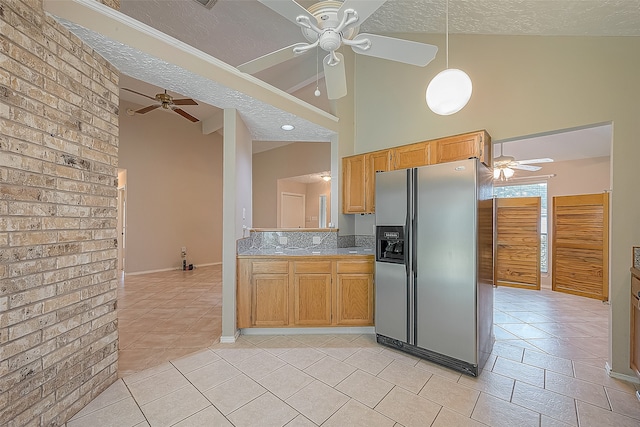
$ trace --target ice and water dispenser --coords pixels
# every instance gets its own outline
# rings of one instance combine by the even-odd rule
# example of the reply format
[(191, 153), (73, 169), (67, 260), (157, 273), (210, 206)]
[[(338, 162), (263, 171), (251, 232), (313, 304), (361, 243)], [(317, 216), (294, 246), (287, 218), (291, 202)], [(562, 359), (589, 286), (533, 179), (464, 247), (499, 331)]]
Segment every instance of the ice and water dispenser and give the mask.
[(405, 251), (404, 226), (376, 226), (376, 261), (401, 264), (405, 264)]

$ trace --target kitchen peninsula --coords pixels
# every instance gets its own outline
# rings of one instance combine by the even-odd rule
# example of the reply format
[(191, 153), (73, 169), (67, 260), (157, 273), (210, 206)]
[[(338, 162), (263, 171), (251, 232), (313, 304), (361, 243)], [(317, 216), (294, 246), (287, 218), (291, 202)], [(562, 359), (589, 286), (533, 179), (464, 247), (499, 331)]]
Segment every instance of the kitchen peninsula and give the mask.
[(252, 229), (249, 238), (239, 240), (237, 251), (237, 328), (264, 328), (373, 326), (374, 289), (373, 284), (374, 259), (373, 242), (368, 236), (338, 236), (337, 229)]

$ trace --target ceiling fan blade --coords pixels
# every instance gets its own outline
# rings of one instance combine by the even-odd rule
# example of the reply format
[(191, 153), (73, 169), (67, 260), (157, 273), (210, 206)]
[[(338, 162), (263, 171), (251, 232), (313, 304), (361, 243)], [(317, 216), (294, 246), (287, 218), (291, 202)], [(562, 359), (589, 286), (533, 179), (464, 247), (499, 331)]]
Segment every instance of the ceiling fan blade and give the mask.
[(350, 9), (354, 9), (357, 13), (359, 18), (357, 24), (360, 25), (372, 14), (388, 0), (345, 0), (341, 6), (338, 11), (338, 19), (342, 19), (343, 14), (345, 10)]
[(361, 33), (354, 38), (354, 42), (364, 39), (369, 39), (371, 43), (370, 48), (365, 50), (357, 46), (351, 46), (354, 52), (365, 55), (423, 67), (430, 63), (435, 57), (438, 50), (436, 46), (417, 42), (390, 37), (373, 34)]
[(184, 98), (186, 99), (173, 99), (173, 104), (176, 105), (198, 105), (198, 104), (195, 100), (188, 98)]
[(139, 114), (144, 114), (154, 110), (162, 106), (160, 105), (162, 104), (156, 104), (158, 105), (153, 105), (134, 111)]
[(549, 158), (539, 158), (537, 159), (532, 159), (522, 160), (518, 160), (517, 162), (522, 165), (523, 164), (528, 164), (545, 163), (549, 163), (554, 161), (553, 159)]
[(344, 60), (344, 56), (336, 51), (335, 54), (339, 60), (338, 64), (331, 66), (327, 64), (331, 56), (329, 54), (324, 58), (323, 63), (328, 100), (329, 99), (333, 100), (341, 98), (347, 94), (346, 79)]
[(516, 165), (509, 165), (510, 168), (515, 169), (530, 171), (537, 171), (541, 169), (541, 167), (539, 166), (535, 166), (518, 164)]
[(173, 111), (179, 114), (192, 122), (197, 122), (200, 120), (195, 117), (191, 115), (183, 110), (178, 108), (172, 108)]
[(293, 0), (258, 0), (258, 1), (295, 24), (297, 24), (296, 18), (301, 15), (307, 16), (312, 22), (316, 22), (315, 18), (304, 8)]
[(124, 90), (140, 95), (150, 99), (155, 100), (156, 98), (130, 89), (126, 88), (122, 88), (120, 89)]
[(300, 46), (306, 46), (306, 43), (297, 43), (267, 54), (247, 62), (238, 66), (237, 69), (242, 72), (253, 75), (268, 68), (272, 67), (300, 55), (293, 52), (293, 48)]

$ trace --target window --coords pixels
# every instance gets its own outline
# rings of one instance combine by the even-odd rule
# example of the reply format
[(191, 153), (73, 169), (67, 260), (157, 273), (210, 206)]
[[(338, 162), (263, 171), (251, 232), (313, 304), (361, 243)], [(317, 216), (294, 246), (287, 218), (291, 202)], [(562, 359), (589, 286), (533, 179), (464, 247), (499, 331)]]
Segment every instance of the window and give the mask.
[(497, 198), (524, 197), (535, 197), (539, 196), (541, 200), (541, 251), (540, 270), (543, 274), (548, 272), (548, 247), (547, 224), (547, 182), (542, 183), (498, 186), (494, 187), (494, 196)]

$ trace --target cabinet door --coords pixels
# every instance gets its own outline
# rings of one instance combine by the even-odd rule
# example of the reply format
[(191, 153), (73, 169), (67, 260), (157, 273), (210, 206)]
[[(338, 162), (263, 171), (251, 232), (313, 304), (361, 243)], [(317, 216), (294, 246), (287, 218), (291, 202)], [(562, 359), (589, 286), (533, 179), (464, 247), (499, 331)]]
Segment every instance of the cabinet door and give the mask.
[(421, 142), (419, 143), (407, 145), (393, 149), (392, 156), (393, 154), (393, 169), (396, 170), (417, 167), (423, 166), (431, 164), (430, 146), (430, 142)]
[(348, 157), (343, 158), (343, 213), (364, 213), (366, 209), (365, 175), (366, 171), (365, 154), (361, 155)]
[(252, 278), (252, 326), (284, 326), (288, 324), (288, 300), (289, 278), (288, 274), (254, 274)]
[(296, 325), (323, 325), (328, 326), (331, 322), (331, 273), (327, 274), (295, 274), (294, 279), (294, 321)]
[(640, 303), (638, 298), (640, 295), (640, 280), (634, 275), (632, 275), (631, 298), (630, 296), (631, 306), (630, 305), (631, 313), (631, 334), (630, 339), (631, 355), (630, 366), (638, 378), (640, 378)]
[(366, 192), (365, 205), (367, 213), (375, 213), (375, 182), (376, 172), (391, 171), (391, 155), (390, 150), (383, 150), (365, 154), (366, 168), (367, 166), (365, 184)]
[(435, 158), (434, 163), (442, 163), (466, 159), (474, 157), (478, 158), (484, 163), (490, 166), (491, 164), (490, 138), (486, 132), (482, 131), (460, 135), (439, 139), (434, 144), (432, 156)]
[(357, 325), (364, 326), (373, 324), (373, 276), (370, 274), (338, 274), (337, 293), (337, 316), (336, 323), (339, 325)]

